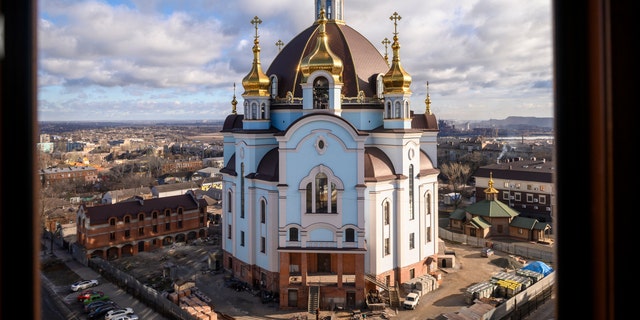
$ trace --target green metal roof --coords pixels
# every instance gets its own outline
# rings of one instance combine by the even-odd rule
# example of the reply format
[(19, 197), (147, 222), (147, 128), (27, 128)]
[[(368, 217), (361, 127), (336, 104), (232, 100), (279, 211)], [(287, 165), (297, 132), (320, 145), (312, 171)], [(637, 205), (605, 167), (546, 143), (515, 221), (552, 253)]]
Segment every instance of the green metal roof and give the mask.
[(486, 199), (463, 208), (468, 212), (474, 215), (485, 217), (498, 218), (504, 218), (515, 217), (519, 215), (519, 212), (511, 208), (506, 204), (498, 200), (486, 200)]

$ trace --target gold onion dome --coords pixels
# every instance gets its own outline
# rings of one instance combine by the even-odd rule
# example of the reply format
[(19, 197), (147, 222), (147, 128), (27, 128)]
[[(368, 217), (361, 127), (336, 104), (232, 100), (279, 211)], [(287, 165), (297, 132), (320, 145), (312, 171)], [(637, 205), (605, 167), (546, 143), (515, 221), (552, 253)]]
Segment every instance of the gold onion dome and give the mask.
[(262, 70), (259, 55), (260, 50), (257, 30), (259, 25), (262, 22), (257, 16), (250, 22), (255, 25), (256, 33), (255, 33), (253, 50), (254, 58), (251, 70), (243, 79), (242, 82), (245, 92), (241, 95), (246, 96), (269, 96), (269, 89), (270, 83), (269, 78)]
[(319, 26), (319, 32), (317, 38), (316, 48), (308, 55), (302, 59), (300, 69), (304, 78), (303, 79), (305, 82), (312, 72), (320, 70), (325, 70), (331, 74), (336, 82), (342, 83), (343, 61), (331, 51), (328, 45), (326, 29), (325, 29), (327, 21), (324, 9), (322, 9), (318, 20)]
[(392, 46), (393, 52), (393, 57), (391, 66), (387, 73), (383, 77), (384, 89), (385, 87), (385, 93), (410, 93), (411, 77), (403, 68), (400, 61), (399, 54), (400, 45), (398, 41), (397, 22), (401, 17), (396, 12), (389, 18), (394, 21), (394, 28), (395, 28)]

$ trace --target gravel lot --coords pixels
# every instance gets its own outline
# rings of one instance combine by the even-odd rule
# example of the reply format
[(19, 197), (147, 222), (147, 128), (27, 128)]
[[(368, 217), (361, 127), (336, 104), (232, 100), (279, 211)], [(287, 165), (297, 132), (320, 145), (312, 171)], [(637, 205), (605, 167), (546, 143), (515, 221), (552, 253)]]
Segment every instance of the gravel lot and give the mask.
[[(148, 282), (162, 290), (162, 286), (170, 285), (170, 281), (162, 281), (162, 268), (158, 267), (164, 264), (175, 266), (173, 276), (180, 279), (196, 280), (196, 286), (211, 299), (211, 303), (216, 311), (238, 318), (253, 319), (289, 319), (298, 315), (307, 315), (306, 312), (295, 312), (278, 310), (277, 306), (272, 303), (262, 304), (259, 298), (246, 291), (238, 292), (224, 286), (224, 275), (201, 271), (207, 268), (207, 256), (220, 248), (215, 245), (206, 243), (197, 245), (177, 245), (160, 249), (150, 252), (142, 252), (135, 256), (119, 258), (112, 263), (144, 282)], [(463, 294), (468, 286), (490, 279), (491, 275), (499, 271), (523, 266), (507, 254), (497, 251), (494, 255), (487, 258), (480, 255), (481, 248), (452, 243), (446, 243), (447, 250), (456, 252), (456, 264), (455, 268), (442, 269), (443, 275), (439, 288), (423, 296), (416, 310), (386, 310), (387, 314), (395, 319), (433, 319), (442, 313), (455, 312), (466, 305)], [(323, 310), (319, 316), (333, 315), (339, 317), (347, 317), (349, 313), (337, 314)]]

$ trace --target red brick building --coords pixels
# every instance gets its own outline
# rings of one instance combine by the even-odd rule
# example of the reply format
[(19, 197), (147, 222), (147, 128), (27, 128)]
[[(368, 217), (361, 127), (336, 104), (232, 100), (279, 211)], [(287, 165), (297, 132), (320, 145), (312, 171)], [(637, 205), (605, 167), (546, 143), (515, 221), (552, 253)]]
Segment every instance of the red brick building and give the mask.
[(77, 210), (77, 243), (84, 248), (86, 258), (101, 257), (105, 259), (116, 259), (122, 256), (134, 255), (142, 251), (147, 251), (177, 242), (185, 242), (207, 236), (207, 201), (199, 198), (190, 190), (186, 194), (161, 198), (144, 199), (140, 198), (135, 200), (91, 207), (83, 205)]

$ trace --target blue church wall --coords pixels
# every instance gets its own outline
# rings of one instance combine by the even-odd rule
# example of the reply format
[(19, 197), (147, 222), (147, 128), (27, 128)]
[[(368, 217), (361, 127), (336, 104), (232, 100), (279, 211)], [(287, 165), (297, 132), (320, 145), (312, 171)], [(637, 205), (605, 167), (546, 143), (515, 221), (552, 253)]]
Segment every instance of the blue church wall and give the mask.
[(348, 110), (342, 109), (341, 116), (346, 120), (351, 123), (360, 130), (372, 130), (377, 128), (383, 125), (382, 112), (381, 110), (377, 110), (375, 109), (367, 111), (363, 111), (362, 109), (354, 110)]
[(282, 110), (271, 110), (270, 116), (271, 118), (271, 122), (272, 126), (279, 130), (283, 131), (287, 129), (293, 122), (302, 116), (302, 111)]

